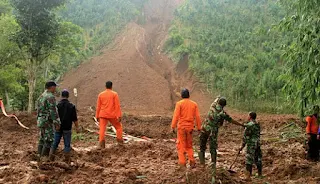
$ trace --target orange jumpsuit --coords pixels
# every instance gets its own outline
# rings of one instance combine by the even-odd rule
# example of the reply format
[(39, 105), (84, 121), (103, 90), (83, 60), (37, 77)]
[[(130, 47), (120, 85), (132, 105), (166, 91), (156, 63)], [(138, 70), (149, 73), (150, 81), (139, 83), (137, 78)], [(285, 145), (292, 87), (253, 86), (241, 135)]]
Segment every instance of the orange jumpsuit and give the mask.
[(196, 103), (191, 100), (187, 99), (183, 99), (176, 104), (175, 110), (171, 126), (173, 129), (177, 127), (178, 128), (177, 135), (177, 146), (179, 162), (180, 165), (186, 165), (186, 160), (185, 153), (187, 153), (189, 160), (190, 164), (194, 164), (195, 163), (194, 154), (192, 146), (192, 133), (194, 129), (194, 120), (196, 120), (196, 125), (198, 130), (201, 130), (201, 123), (200, 116), (197, 103)]
[(122, 134), (123, 130), (122, 125), (118, 120), (121, 116), (120, 101), (117, 93), (109, 89), (108, 89), (103, 92), (99, 94), (97, 102), (96, 117), (97, 119), (98, 117), (100, 121), (99, 124), (100, 128), (99, 133), (99, 141), (101, 142), (105, 140), (105, 132), (107, 123), (109, 122), (115, 127), (116, 131), (117, 138), (118, 142), (123, 140)]

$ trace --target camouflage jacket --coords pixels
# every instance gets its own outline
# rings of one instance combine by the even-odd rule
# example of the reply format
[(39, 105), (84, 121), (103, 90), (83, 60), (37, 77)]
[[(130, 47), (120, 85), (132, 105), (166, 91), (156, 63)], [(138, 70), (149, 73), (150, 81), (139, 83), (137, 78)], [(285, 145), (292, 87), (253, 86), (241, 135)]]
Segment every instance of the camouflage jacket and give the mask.
[(58, 113), (57, 108), (55, 97), (52, 93), (46, 91), (38, 98), (37, 103), (37, 125), (40, 129), (41, 128), (53, 127), (53, 125), (59, 125), (61, 124)]
[(202, 125), (202, 129), (206, 131), (211, 131), (215, 128), (218, 128), (222, 126), (225, 120), (231, 122), (232, 120), (232, 118), (223, 110), (222, 106), (217, 103), (217, 99), (215, 102), (213, 102), (208, 113), (207, 117), (203, 123)]
[(250, 121), (244, 126), (246, 127), (244, 132), (243, 141), (243, 145), (249, 144), (252, 145), (258, 145), (260, 142), (260, 124), (258, 122), (254, 121)]

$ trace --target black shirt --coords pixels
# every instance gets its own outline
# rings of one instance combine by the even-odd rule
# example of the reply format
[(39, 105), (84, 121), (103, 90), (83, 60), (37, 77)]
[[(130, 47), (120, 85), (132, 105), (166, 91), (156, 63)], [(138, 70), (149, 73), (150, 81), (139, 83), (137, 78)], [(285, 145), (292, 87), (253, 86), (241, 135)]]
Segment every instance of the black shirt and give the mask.
[(58, 104), (58, 111), (61, 122), (61, 130), (71, 130), (72, 128), (72, 123), (78, 120), (77, 118), (77, 114), (76, 110), (75, 105), (74, 105), (67, 99), (62, 99)]

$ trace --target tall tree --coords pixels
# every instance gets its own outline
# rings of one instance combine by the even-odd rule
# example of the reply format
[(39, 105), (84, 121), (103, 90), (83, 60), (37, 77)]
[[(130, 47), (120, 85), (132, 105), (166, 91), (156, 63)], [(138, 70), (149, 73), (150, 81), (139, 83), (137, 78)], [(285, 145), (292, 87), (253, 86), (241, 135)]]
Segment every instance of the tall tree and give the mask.
[(15, 15), (17, 22), (20, 26), (20, 30), (15, 34), (15, 40), (24, 55), (26, 62), (26, 70), (29, 89), (28, 107), (28, 111), (30, 114), (34, 107), (34, 95), (36, 84), (37, 72), (41, 63), (47, 59), (55, 48), (55, 42), (57, 38), (59, 32), (60, 24), (56, 17), (54, 10), (63, 4), (65, 0), (12, 0), (12, 4), (15, 10)]
[(287, 71), (282, 77), (286, 82), (284, 89), (291, 98), (298, 103), (295, 103), (300, 106), (300, 114), (303, 118), (305, 114), (305, 108), (310, 104), (315, 102), (319, 98), (320, 92), (320, 43), (320, 1), (316, 0), (283, 0), (282, 2), (287, 8), (288, 15), (280, 22), (280, 27), (284, 34), (290, 34), (293, 38), (293, 42), (284, 42), (284, 57), (286, 64)]

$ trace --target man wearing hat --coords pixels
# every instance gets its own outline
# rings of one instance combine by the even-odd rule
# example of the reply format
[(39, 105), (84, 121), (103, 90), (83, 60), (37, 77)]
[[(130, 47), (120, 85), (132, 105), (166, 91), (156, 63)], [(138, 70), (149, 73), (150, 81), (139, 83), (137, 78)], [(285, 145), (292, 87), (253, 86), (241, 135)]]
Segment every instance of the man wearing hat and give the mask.
[(54, 155), (59, 145), (61, 139), (62, 137), (64, 141), (64, 145), (65, 163), (70, 163), (71, 140), (72, 128), (72, 124), (75, 123), (77, 133), (79, 129), (77, 114), (75, 105), (74, 105), (68, 100), (69, 96), (69, 92), (66, 89), (61, 92), (61, 96), (62, 98), (60, 102), (58, 104), (58, 111), (61, 122), (61, 126), (60, 130), (55, 132), (54, 137), (54, 141), (50, 154), (50, 160), (53, 161), (54, 159)]
[(200, 163), (203, 167), (205, 164), (205, 154), (206, 146), (209, 139), (211, 158), (212, 163), (211, 165), (212, 179), (211, 183), (213, 184), (215, 183), (216, 171), (217, 148), (218, 146), (217, 142), (218, 136), (218, 132), (219, 128), (223, 125), (224, 121), (227, 121), (236, 125), (244, 127), (244, 125), (234, 120), (224, 111), (224, 108), (227, 104), (227, 100), (223, 97), (218, 97), (212, 104), (208, 113), (207, 117), (203, 123), (202, 125), (202, 129), (200, 135), (200, 148), (199, 157)]
[(50, 151), (50, 149), (54, 140), (54, 135), (55, 129), (57, 132), (60, 128), (60, 124), (61, 124), (58, 113), (56, 104), (56, 100), (54, 94), (56, 92), (56, 88), (57, 84), (52, 81), (50, 81), (45, 84), (46, 91), (38, 98), (37, 105), (37, 125), (39, 129), (39, 139), (38, 148), (39, 160), (41, 163), (42, 159), (48, 158)]

